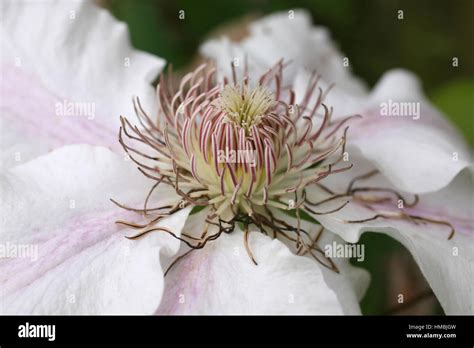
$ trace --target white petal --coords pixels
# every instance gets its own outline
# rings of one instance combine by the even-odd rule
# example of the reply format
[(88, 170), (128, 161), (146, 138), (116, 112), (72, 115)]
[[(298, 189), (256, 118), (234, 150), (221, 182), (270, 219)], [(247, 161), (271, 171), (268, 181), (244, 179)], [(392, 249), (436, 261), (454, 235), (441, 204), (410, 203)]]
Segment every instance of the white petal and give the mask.
[[(137, 240), (128, 240), (123, 236), (137, 233), (114, 223), (118, 220), (140, 221), (138, 214), (128, 212), (113, 205), (108, 199), (113, 198), (121, 202), (140, 207), (152, 183), (144, 179), (131, 163), (103, 148), (84, 145), (74, 145), (65, 147), (17, 167), (2, 176), (0, 243), (3, 256), (0, 260), (0, 312), (16, 314), (94, 314), (117, 313), (151, 314), (158, 307), (163, 289), (163, 277), (159, 254), (165, 259), (174, 255), (179, 249), (179, 242), (170, 236), (156, 232)], [(190, 210), (186, 209), (164, 220), (160, 224), (179, 234)], [(160, 188), (151, 204), (167, 204), (174, 199), (173, 192)], [(23, 247), (27, 254), (15, 255), (15, 250)]]
[(216, 240), (209, 243), (203, 249), (194, 251), (176, 263), (166, 277), (166, 286), (163, 300), (157, 313), (162, 314), (343, 314), (343, 306), (333, 290), (327, 285), (321, 268), (313, 259), (295, 255), (281, 242), (257, 232), (250, 233), (249, 244), (259, 266), (254, 265), (245, 250), (242, 231), (237, 229), (229, 234), (223, 234)]
[[(370, 282), (370, 275), (365, 269), (353, 266), (350, 262), (349, 255), (343, 257), (339, 255), (332, 255), (331, 260), (336, 266), (339, 271), (339, 274), (325, 267), (321, 267), (322, 271), (327, 284), (336, 294), (343, 309), (344, 314), (349, 315), (357, 315), (361, 314), (359, 303), (365, 294)], [(342, 245), (347, 243), (337, 235), (329, 231), (325, 230), (320, 233), (321, 226), (305, 220), (300, 220), (300, 227), (309, 233), (312, 240), (319, 239), (317, 244), (322, 251), (325, 251), (328, 246), (332, 247), (334, 243)], [(273, 214), (277, 219), (285, 221), (292, 226), (297, 226), (298, 221), (294, 217), (274, 209)], [(295, 243), (285, 238), (280, 239), (293, 253), (297, 253)]]
[[(327, 107), (333, 107), (332, 119), (334, 120), (360, 112), (365, 104), (368, 94), (363, 96), (345, 91), (337, 84), (335, 84), (326, 95), (324, 103)], [(301, 103), (306, 94), (312, 74), (305, 69), (299, 69), (295, 75), (292, 87), (295, 93), (296, 103)], [(331, 81), (327, 81), (320, 79), (317, 84), (323, 91), (327, 91), (331, 86)], [(310, 100), (310, 105), (314, 105), (318, 97), (319, 93), (315, 92)], [(317, 111), (319, 115), (324, 115), (324, 109), (321, 105)]]
[[(424, 193), (439, 190), (445, 186), (464, 168), (472, 161), (472, 157), (462, 136), (447, 120), (424, 96), (418, 79), (412, 74), (403, 70), (394, 70), (385, 74), (369, 96), (363, 97), (348, 93), (339, 88), (331, 89), (324, 102), (328, 106), (334, 108), (332, 120), (335, 124), (344, 117), (359, 114), (362, 118), (353, 118), (346, 123), (349, 128), (347, 139), (348, 154), (358, 150), (368, 159), (399, 189), (411, 192)], [(304, 71), (298, 71), (293, 86), (297, 100), (301, 100), (305, 93), (310, 75)], [(412, 107), (407, 110), (415, 113), (410, 116), (384, 116), (384, 112), (395, 105), (399, 107)], [(329, 85), (324, 81), (320, 81), (319, 85), (325, 91)], [(318, 112), (324, 113), (322, 106)], [(318, 97), (316, 93), (313, 101)]]
[(0, 35), (1, 53), (0, 73), (2, 77), (0, 87), (0, 132), (2, 136), (2, 152), (0, 158), (1, 165), (8, 167), (19, 164), (62, 145), (82, 143), (107, 146), (114, 149), (119, 149), (117, 138), (120, 115), (133, 117), (132, 96), (137, 95), (149, 112), (153, 112), (154, 94), (151, 83), (164, 64), (163, 60), (133, 49), (130, 44), (129, 34), (126, 25), (117, 21), (106, 11), (88, 2), (46, 0), (42, 1), (12, 1), (2, 2), (2, 19)]
[[(424, 98), (418, 82), (412, 74), (398, 70), (387, 73), (377, 85), (362, 110), (353, 110), (354, 113), (360, 112), (364, 117), (351, 123), (348, 136), (348, 148), (350, 153), (351, 147), (356, 147), (362, 152), (363, 156), (372, 161), (381, 172), (397, 187), (405, 191), (423, 193), (439, 190), (448, 184), (471, 161), (469, 152), (463, 138), (431, 104)], [(386, 103), (390, 101), (399, 103), (414, 102), (420, 106), (420, 112), (419, 119), (405, 116), (381, 116), (381, 103)]]
[[(446, 119), (423, 95), (419, 82), (413, 74), (402, 70), (394, 70), (385, 74), (368, 97), (355, 96), (336, 88), (331, 90), (325, 100), (325, 104), (334, 108), (333, 119), (334, 123), (338, 122), (342, 117), (359, 114), (362, 118), (352, 118), (348, 123), (347, 149), (349, 154), (359, 151), (368, 159), (399, 189), (411, 192), (424, 193), (439, 190), (445, 186), (464, 168), (472, 161), (472, 157), (462, 136)], [(419, 116), (385, 116), (381, 113), (384, 107), (397, 104), (412, 107), (414, 112), (419, 105)], [(298, 101), (302, 98), (307, 87), (309, 76), (308, 72), (300, 71), (297, 75), (293, 86)], [(329, 85), (321, 80), (319, 85), (325, 90)]]
[[(434, 193), (420, 195), (420, 202), (414, 208), (405, 208), (405, 212), (409, 214), (451, 223), (457, 232), (452, 239), (447, 240), (451, 230), (448, 226), (430, 223), (416, 223), (404, 220), (391, 218), (379, 218), (372, 221), (360, 223), (350, 223), (344, 222), (370, 218), (378, 214), (399, 213), (398, 202), (381, 204), (377, 205), (377, 211), (372, 211), (353, 201), (337, 213), (313, 216), (329, 230), (336, 233), (349, 242), (356, 242), (364, 231), (382, 232), (398, 240), (407, 247), (412, 254), (447, 314), (474, 314), (474, 283), (474, 234), (473, 207), (474, 187), (472, 173), (465, 169), (454, 180), (451, 184), (442, 190)], [(365, 180), (357, 185), (369, 187), (391, 187), (386, 180)], [(342, 175), (337, 179), (340, 189), (350, 181)], [(309, 196), (314, 201), (317, 193), (313, 190)], [(330, 206), (320, 208), (321, 212), (331, 210)], [(367, 171), (371, 170), (370, 166), (366, 166)], [(335, 201), (334, 205), (340, 204)]]
[(255, 79), (282, 58), (286, 61), (292, 61), (285, 71), (284, 76), (289, 76), (289, 81), (293, 80), (297, 70), (304, 68), (310, 70), (316, 70), (326, 81), (333, 82), (346, 91), (358, 95), (365, 95), (365, 86), (357, 79), (350, 74), (350, 70), (343, 65), (343, 57), (329, 37), (329, 33), (325, 28), (312, 26), (310, 14), (302, 10), (282, 12), (267, 16), (253, 23), (250, 27), (250, 35), (239, 43), (232, 43), (226, 38), (217, 39), (206, 42), (201, 48), (201, 53), (205, 56), (215, 59), (222, 70), (227, 76), (231, 76), (230, 63), (237, 57), (239, 66), (243, 66), (246, 56), (250, 66), (249, 72)]
[[(369, 272), (362, 268), (353, 266), (350, 262), (349, 258), (341, 257), (333, 257), (332, 260), (336, 265), (339, 271), (339, 273), (334, 272), (326, 268), (322, 268), (325, 280), (328, 286), (334, 291), (335, 291), (343, 309), (344, 314), (349, 315), (357, 315), (361, 314), (361, 311), (359, 303), (364, 296), (368, 288), (370, 281), (370, 276)], [(340, 245), (344, 245), (345, 241), (340, 238), (331, 232), (326, 232), (323, 238), (321, 239), (320, 244), (324, 250), (327, 245), (331, 245), (335, 242)]]

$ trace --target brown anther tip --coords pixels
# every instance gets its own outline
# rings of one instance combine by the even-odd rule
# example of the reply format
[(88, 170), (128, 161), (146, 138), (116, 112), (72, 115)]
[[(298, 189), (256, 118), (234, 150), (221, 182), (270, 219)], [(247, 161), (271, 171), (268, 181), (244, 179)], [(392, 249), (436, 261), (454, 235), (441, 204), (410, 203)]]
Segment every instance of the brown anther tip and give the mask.
[(448, 237), (448, 240), (451, 240), (453, 237), (455, 233), (455, 230), (453, 229)]

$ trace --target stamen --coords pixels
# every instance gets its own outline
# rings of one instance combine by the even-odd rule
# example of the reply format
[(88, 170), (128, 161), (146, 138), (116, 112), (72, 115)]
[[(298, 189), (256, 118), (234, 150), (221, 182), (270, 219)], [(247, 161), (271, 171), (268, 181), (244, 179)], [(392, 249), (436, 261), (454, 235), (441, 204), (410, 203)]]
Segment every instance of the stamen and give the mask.
[(258, 265), (250, 248), (248, 239), (249, 237), (249, 229), (247, 225), (244, 231), (244, 245), (247, 252), (250, 258), (255, 265)]
[[(248, 243), (250, 228), (256, 227), (262, 234), (273, 234), (273, 238), (285, 238), (294, 242), (297, 253), (310, 255), (321, 264), (336, 272), (337, 268), (317, 244), (323, 227), (314, 241), (309, 232), (302, 228), (300, 215), (305, 211), (317, 215), (331, 214), (340, 211), (352, 200), (375, 211), (376, 217), (358, 221), (363, 222), (378, 218), (403, 218), (411, 221), (452, 226), (446, 222), (404, 213), (395, 215), (379, 213), (376, 205), (396, 198), (404, 200), (395, 190), (368, 186), (354, 188), (355, 182), (376, 175), (376, 171), (353, 179), (344, 193), (333, 192), (322, 183), (326, 177), (352, 169), (352, 165), (338, 166), (344, 158), (348, 126), (341, 135), (340, 128), (358, 115), (352, 115), (331, 123), (333, 108), (324, 104), (332, 85), (323, 91), (318, 85), (320, 77), (314, 72), (310, 77), (301, 104), (296, 104), (295, 92), (283, 84), (283, 73), (287, 63), (281, 60), (266, 72), (253, 85), (248, 74), (247, 56), (242, 76), (235, 65), (231, 64), (232, 76), (223, 78), (223, 83), (216, 81), (216, 67), (208, 61), (182, 78), (177, 88), (172, 83), (171, 67), (167, 77), (160, 75), (156, 93), (159, 101), (158, 120), (154, 119), (146, 113), (138, 98), (133, 98), (133, 105), (141, 130), (124, 117), (120, 118), (121, 125), (118, 136), (120, 144), (142, 174), (154, 181), (147, 193), (142, 209), (132, 208), (112, 200), (118, 207), (146, 216), (145, 223), (118, 221), (116, 222), (142, 231), (126, 238), (137, 239), (155, 231), (169, 234), (187, 245), (193, 250), (202, 248), (222, 234), (234, 231), (236, 221), (244, 224), (244, 245), (253, 263), (257, 264)], [(155, 226), (160, 220), (188, 206), (207, 206), (206, 228), (199, 238), (184, 233), (179, 236), (169, 229)], [(180, 199), (171, 205), (148, 208), (148, 202), (160, 183), (172, 187)], [(326, 193), (319, 201), (311, 202), (306, 198), (306, 189), (311, 185), (316, 185)], [(295, 227), (275, 217), (274, 211), (290, 211), (296, 214)], [(332, 202), (337, 198), (348, 199), (336, 208), (317, 211), (313, 208)], [(217, 233), (208, 234), (207, 226), (217, 227)], [(291, 208), (286, 203), (293, 194), (295, 199)], [(415, 206), (418, 201), (416, 197), (407, 207)], [(177, 262), (179, 258), (170, 265), (166, 273)]]

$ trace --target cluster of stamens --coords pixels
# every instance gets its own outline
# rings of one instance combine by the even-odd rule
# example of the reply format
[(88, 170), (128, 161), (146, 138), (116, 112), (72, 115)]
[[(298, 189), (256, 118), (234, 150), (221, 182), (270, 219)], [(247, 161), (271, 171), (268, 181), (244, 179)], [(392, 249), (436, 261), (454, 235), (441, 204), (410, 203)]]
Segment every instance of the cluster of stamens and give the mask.
[[(335, 122), (331, 121), (332, 108), (325, 106), (324, 100), (329, 89), (324, 91), (318, 87), (319, 76), (314, 73), (309, 80), (306, 92), (299, 103), (296, 102), (295, 92), (283, 83), (284, 64), (280, 61), (254, 82), (246, 75), (238, 82), (234, 65), (232, 78), (218, 82), (215, 76), (216, 70), (212, 64), (205, 64), (183, 77), (176, 91), (173, 87), (171, 71), (167, 79), (162, 75), (158, 84), (159, 112), (157, 120), (153, 120), (143, 109), (138, 99), (133, 100), (142, 130), (122, 117), (119, 141), (143, 174), (155, 181), (145, 201), (143, 209), (131, 208), (115, 202), (123, 208), (154, 216), (147, 223), (141, 224), (119, 221), (128, 226), (144, 230), (133, 239), (152, 231), (164, 231), (183, 241), (194, 250), (201, 248), (221, 234), (233, 232), (236, 222), (244, 225), (246, 247), (252, 260), (256, 262), (247, 244), (249, 227), (253, 225), (263, 233), (295, 241), (296, 251), (301, 254), (308, 253), (324, 265), (336, 271), (336, 267), (317, 244), (323, 228), (315, 236), (301, 227), (300, 212), (306, 210), (314, 215), (333, 213), (343, 208), (349, 201), (327, 212), (316, 211), (315, 207), (342, 196), (327, 189), (330, 198), (311, 203), (306, 196), (306, 189), (312, 185), (324, 187), (320, 182), (330, 175), (349, 170), (352, 166), (344, 163), (347, 126), (343, 127), (347, 121), (360, 115), (347, 116)], [(217, 226), (217, 232), (213, 234), (203, 231), (200, 238), (184, 235), (177, 236), (171, 230), (153, 226), (161, 219), (189, 205), (209, 207), (205, 226)], [(181, 199), (170, 206), (150, 208), (146, 205), (152, 193), (159, 184), (171, 186)], [(294, 212), (293, 216), (298, 222), (293, 226), (280, 217), (282, 212)], [(145, 152), (124, 141), (123, 134), (131, 141), (152, 151)], [(355, 199), (356, 192), (348, 192), (344, 195)]]

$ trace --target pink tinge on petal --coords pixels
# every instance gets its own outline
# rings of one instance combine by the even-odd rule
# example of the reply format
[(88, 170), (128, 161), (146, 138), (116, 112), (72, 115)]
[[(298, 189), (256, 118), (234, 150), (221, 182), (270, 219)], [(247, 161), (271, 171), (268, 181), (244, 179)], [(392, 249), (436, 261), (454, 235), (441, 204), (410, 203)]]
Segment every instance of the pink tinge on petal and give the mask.
[[(166, 287), (163, 296), (162, 302), (155, 314), (165, 315), (174, 314), (184, 314), (192, 312), (192, 301), (188, 301), (187, 298), (198, 298), (201, 296), (209, 296), (202, 287), (203, 283), (212, 287), (212, 279), (206, 270), (210, 269), (209, 263), (211, 262), (211, 257), (202, 257), (196, 252), (188, 255), (183, 259), (179, 261), (179, 267), (174, 267), (173, 272), (173, 279), (178, 280), (171, 282), (170, 286)], [(207, 282), (203, 282), (204, 277)]]
[[(33, 238), (28, 241), (10, 244), (18, 247), (27, 245), (30, 249), (29, 257), (20, 257), (0, 259), (0, 285), (4, 297), (32, 284), (50, 271), (74, 259), (79, 258), (84, 251), (100, 243), (108, 244), (118, 241), (125, 236), (119, 231), (123, 228), (114, 223), (119, 219), (127, 218), (123, 211), (113, 212), (109, 211), (88, 216), (79, 216), (68, 222), (63, 226), (47, 233), (38, 230)], [(1, 243), (8, 246), (7, 240)], [(32, 255), (33, 251), (37, 251), (37, 255)]]
[(431, 127), (437, 129), (453, 136), (456, 136), (453, 126), (446, 121), (438, 112), (424, 102), (419, 102), (419, 119), (413, 119), (418, 116), (381, 116), (381, 109), (379, 105), (371, 106), (360, 113), (364, 117), (351, 119), (347, 124), (350, 126), (348, 141), (355, 140), (359, 138), (366, 138), (378, 133), (383, 134), (385, 131), (399, 128), (424, 127)]
[[(75, 100), (74, 96), (68, 97), (57, 95), (47, 89), (43, 82), (34, 75), (27, 72), (22, 68), (4, 64), (0, 68), (2, 79), (0, 86), (0, 93), (2, 97), (0, 101), (0, 109), (2, 117), (15, 129), (22, 138), (32, 137), (41, 139), (49, 144), (52, 149), (64, 145), (82, 143), (105, 146), (115, 150), (119, 149), (117, 138), (117, 130), (111, 129), (100, 123), (98, 114), (104, 110), (97, 110), (96, 102), (91, 100)], [(80, 114), (76, 112), (82, 106), (84, 111), (93, 110), (94, 114), (87, 112)], [(62, 109), (66, 111), (62, 115), (57, 111)]]
[[(441, 223), (450, 223), (456, 233), (460, 233), (466, 235), (474, 236), (474, 220), (457, 216), (439, 207), (431, 207), (420, 203), (413, 207), (407, 207), (402, 210), (392, 203), (385, 203), (370, 204), (375, 211), (374, 213), (367, 209), (367, 219), (377, 214), (392, 213), (397, 214), (401, 212), (418, 217), (440, 222), (440, 224), (427, 222), (419, 222), (419, 226), (423, 227), (427, 227), (431, 230), (446, 230), (447, 237), (451, 230), (449, 226)], [(409, 223), (415, 223), (416, 219), (412, 222), (405, 220)]]
[(423, 194), (440, 190), (451, 182), (458, 173), (469, 165), (470, 154), (461, 136), (444, 120), (435, 116), (435, 111), (431, 117), (428, 108), (421, 107), (420, 119), (416, 120), (402, 116), (383, 116), (377, 115), (378, 111), (373, 109), (367, 111), (362, 119), (353, 119), (348, 122), (347, 148), (350, 154), (354, 147), (380, 171), (390, 182), (395, 187), (403, 191)]

